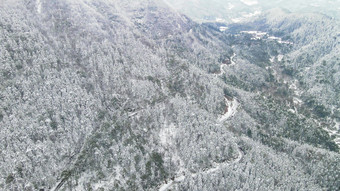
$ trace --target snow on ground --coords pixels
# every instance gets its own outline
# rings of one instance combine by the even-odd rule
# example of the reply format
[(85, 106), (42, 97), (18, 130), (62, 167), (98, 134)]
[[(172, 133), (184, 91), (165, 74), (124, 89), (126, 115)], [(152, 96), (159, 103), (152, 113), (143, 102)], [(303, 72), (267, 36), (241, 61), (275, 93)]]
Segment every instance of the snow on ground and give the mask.
[(42, 4), (40, 0), (36, 0), (37, 11), (40, 15), (41, 12), (42, 6)]
[(340, 146), (340, 137), (339, 137), (334, 140), (337, 145)]
[(241, 33), (243, 33), (252, 35), (251, 41), (252, 40), (259, 40), (267, 36), (267, 33), (266, 32), (256, 31), (241, 31)]
[(215, 21), (218, 22), (226, 22), (226, 20), (221, 18), (216, 18)]
[(228, 3), (228, 8), (226, 9), (231, 10), (236, 6), (231, 3)]
[(335, 124), (334, 129), (336, 129), (332, 132), (334, 136), (335, 135), (337, 138), (335, 139), (335, 143), (339, 146), (340, 146), (340, 122), (339, 122), (335, 120), (334, 121)]
[(273, 36), (269, 36), (268, 39), (273, 40), (281, 40), (281, 38)]
[(231, 62), (230, 66), (236, 65), (236, 64), (233, 60), (236, 55), (236, 53), (234, 53), (232, 57), (231, 55), (230, 62)]
[(293, 103), (297, 105), (302, 105), (303, 101), (300, 99), (296, 97), (293, 97)]
[(258, 3), (258, 1), (256, 0), (240, 0), (241, 2), (249, 6), (257, 5)]
[(221, 32), (225, 31), (229, 28), (227, 27), (221, 26), (219, 29)]
[[(252, 38), (250, 39), (254, 40), (267, 39), (273, 41), (275, 41), (281, 44), (286, 44), (290, 45), (294, 44), (293, 42), (285, 41), (282, 40), (282, 38), (273, 36), (269, 36), (267, 32), (257, 31), (243, 31), (239, 32), (242, 34), (243, 33), (252, 35)], [(247, 18), (255, 16), (262, 13), (260, 12), (262, 11), (257, 11), (251, 14), (244, 15), (244, 18)], [(238, 22), (242, 21), (242, 18), (239, 18), (239, 20), (235, 20), (235, 21), (232, 19), (233, 22)]]
[[(221, 163), (213, 163), (212, 167), (207, 169), (205, 169), (195, 173), (191, 173), (187, 170), (182, 167), (180, 171), (178, 173), (179, 175), (172, 180), (170, 180), (159, 186), (159, 191), (166, 191), (171, 190), (171, 187), (175, 184), (179, 183), (185, 180), (185, 178), (191, 176), (191, 177), (195, 177), (200, 174), (210, 174), (215, 172), (223, 168), (232, 164), (238, 163), (243, 157), (243, 153), (238, 149), (238, 154), (237, 158), (231, 161), (229, 161)], [(238, 100), (234, 99), (230, 101), (226, 98), (225, 99), (226, 104), (228, 107), (228, 111), (222, 116), (217, 121), (222, 122), (228, 119), (233, 116), (234, 116), (237, 111), (239, 105)], [(169, 129), (164, 129), (160, 134), (162, 144), (166, 144), (167, 143), (168, 135), (166, 134), (174, 134), (174, 132), (171, 128)]]
[(160, 188), (159, 191), (166, 191), (172, 186), (173, 182), (171, 179), (167, 184), (163, 184)]
[(174, 180), (170, 180), (167, 184), (163, 184), (160, 188), (159, 191), (165, 191), (169, 190), (169, 189), (174, 183), (178, 183), (183, 181), (185, 178), (185, 176), (183, 175), (178, 177), (177, 176)]
[(218, 120), (220, 121), (218, 122), (222, 122), (229, 119), (231, 117), (235, 115), (237, 111), (239, 104), (237, 100), (235, 99), (234, 99), (231, 101), (230, 101), (226, 98), (225, 97), (225, 101), (227, 108), (227, 110), (225, 114), (221, 116)]
[(238, 23), (242, 21), (242, 18), (234, 18), (230, 20), (234, 23)]
[(293, 113), (293, 114), (296, 113), (294, 109), (289, 109), (288, 112)]
[(244, 18), (250, 18), (261, 14), (261, 11), (255, 11), (254, 13), (250, 13), (246, 14), (243, 15)]
[(267, 33), (266, 32), (256, 31), (241, 31), (241, 33), (245, 33), (255, 35), (261, 36), (265, 36)]
[(289, 85), (289, 89), (294, 90), (292, 91), (297, 90), (297, 87), (296, 82), (294, 83), (293, 83)]
[(325, 128), (325, 129), (329, 134), (331, 136), (335, 136), (334, 142), (339, 146), (340, 146), (340, 122), (338, 122), (335, 118), (333, 122), (335, 123), (335, 124), (333, 128), (331, 129), (329, 129)]
[(181, 175), (177, 177), (173, 180), (171, 180), (168, 182), (160, 186), (159, 191), (166, 191), (170, 190), (172, 185), (179, 183), (185, 180), (186, 176), (196, 177), (200, 174), (210, 174), (215, 172), (219, 170), (232, 164), (238, 163), (243, 157), (243, 153), (238, 149), (238, 154), (237, 158), (232, 161), (228, 161), (223, 163), (214, 163), (212, 168), (207, 169), (200, 171), (196, 173), (189, 173), (188, 171), (186, 175)]
[[(297, 97), (301, 97), (302, 93), (303, 95), (303, 91), (302, 91), (298, 88), (298, 84), (299, 84), (298, 80), (294, 80), (289, 86), (289, 89), (293, 90), (293, 92)], [(296, 98), (299, 103), (302, 103), (303, 101), (297, 98)]]
[(173, 124), (169, 125), (169, 126), (162, 129), (161, 130), (159, 134), (160, 138), (160, 141), (163, 146), (168, 146), (172, 144), (173, 140), (174, 140), (177, 133), (177, 130)]
[(284, 56), (280, 54), (277, 56), (277, 59), (280, 63), (282, 61)]
[(271, 40), (277, 41), (278, 43), (283, 44), (287, 44), (291, 45), (295, 43), (287, 41), (283, 41), (280, 37), (270, 36), (269, 35), (268, 39)]
[(224, 74), (225, 72), (223, 68), (224, 68), (225, 64), (221, 64), (220, 67), (220, 72), (217, 74), (214, 75), (219, 76), (220, 76)]
[(279, 40), (278, 43), (283, 44), (294, 44), (292, 42)]

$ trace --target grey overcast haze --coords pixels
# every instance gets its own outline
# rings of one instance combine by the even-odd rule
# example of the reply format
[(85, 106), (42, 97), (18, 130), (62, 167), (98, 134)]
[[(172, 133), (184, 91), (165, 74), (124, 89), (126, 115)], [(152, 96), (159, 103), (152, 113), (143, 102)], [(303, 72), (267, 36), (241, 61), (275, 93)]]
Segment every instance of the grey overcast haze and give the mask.
[(275, 191), (279, 190), (298, 191), (340, 191), (340, 0), (57, 0), (0, 0), (0, 191), (237, 191)]

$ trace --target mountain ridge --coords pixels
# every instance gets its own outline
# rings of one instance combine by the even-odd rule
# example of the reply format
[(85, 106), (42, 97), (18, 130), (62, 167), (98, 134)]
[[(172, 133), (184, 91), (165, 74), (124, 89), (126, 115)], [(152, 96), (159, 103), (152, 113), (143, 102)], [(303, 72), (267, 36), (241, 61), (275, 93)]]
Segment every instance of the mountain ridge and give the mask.
[[(13, 190), (157, 190), (169, 182), (178, 182), (167, 188), (177, 190), (211, 190), (236, 189), (263, 190), (286, 189), (307, 190), (336, 189), (339, 185), (339, 151), (332, 138), (321, 128), (322, 117), (313, 118), (304, 113), (300, 115), (289, 111), (294, 108), (290, 91), (281, 78), (281, 65), (285, 65), (278, 58), (278, 54), (290, 54), (291, 47), (277, 42), (255, 41), (247, 34), (226, 34), (197, 23), (157, 2), (151, 1), (66, 1), (41, 1), (41, 8), (38, 12), (36, 1), (19, 1), (16, 6), (11, 5), (0, 7), (1, 55), (0, 120), (1, 128), (0, 132), (1, 172), (0, 189)], [(229, 164), (215, 170), (217, 164)], [(269, 62), (274, 55), (274, 62)]]

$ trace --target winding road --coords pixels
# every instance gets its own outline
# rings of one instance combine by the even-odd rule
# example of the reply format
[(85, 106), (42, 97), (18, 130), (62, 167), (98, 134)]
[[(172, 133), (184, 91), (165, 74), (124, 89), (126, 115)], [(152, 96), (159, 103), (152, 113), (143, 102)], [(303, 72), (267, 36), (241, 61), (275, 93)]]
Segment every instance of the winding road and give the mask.
[(233, 53), (233, 57), (232, 55), (230, 59), (231, 63), (229, 66), (237, 65), (236, 64), (233, 60), (236, 55), (236, 53)]
[(225, 74), (224, 67), (225, 66), (230, 66), (228, 67), (233, 66), (237, 64), (233, 61), (235, 56), (236, 56), (236, 53), (232, 53), (234, 54), (230, 57), (230, 62), (232, 63), (228, 65), (226, 64), (221, 64), (220, 67), (220, 73), (214, 75), (219, 76), (220, 76), (224, 74)]

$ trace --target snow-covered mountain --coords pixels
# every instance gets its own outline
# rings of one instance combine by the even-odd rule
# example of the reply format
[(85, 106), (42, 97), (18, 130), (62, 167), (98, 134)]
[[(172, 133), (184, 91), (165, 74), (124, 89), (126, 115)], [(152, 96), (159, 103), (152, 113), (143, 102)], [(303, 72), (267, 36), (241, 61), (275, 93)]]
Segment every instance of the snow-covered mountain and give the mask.
[[(290, 13), (281, 9), (267, 12), (256, 20), (228, 25), (222, 33), (219, 24), (211, 23), (200, 24), (178, 11), (176, 6), (168, 1), (136, 0), (1, 0), (0, 6), (0, 190), (228, 190), (336, 190), (340, 187), (339, 122), (340, 118), (339, 89), (339, 47), (338, 20), (319, 14)], [(248, 7), (262, 5), (259, 1), (236, 1)], [(235, 4), (228, 4), (227, 8), (234, 9)]]
[(298, 13), (319, 13), (327, 15), (331, 17), (335, 17), (340, 18), (340, 1), (336, 0), (188, 0), (184, 1), (178, 0), (165, 0), (170, 6), (177, 10), (184, 13), (194, 20), (198, 22), (207, 22), (236, 23), (245, 21), (255, 17), (271, 9), (278, 8), (284, 9), (291, 12)]

